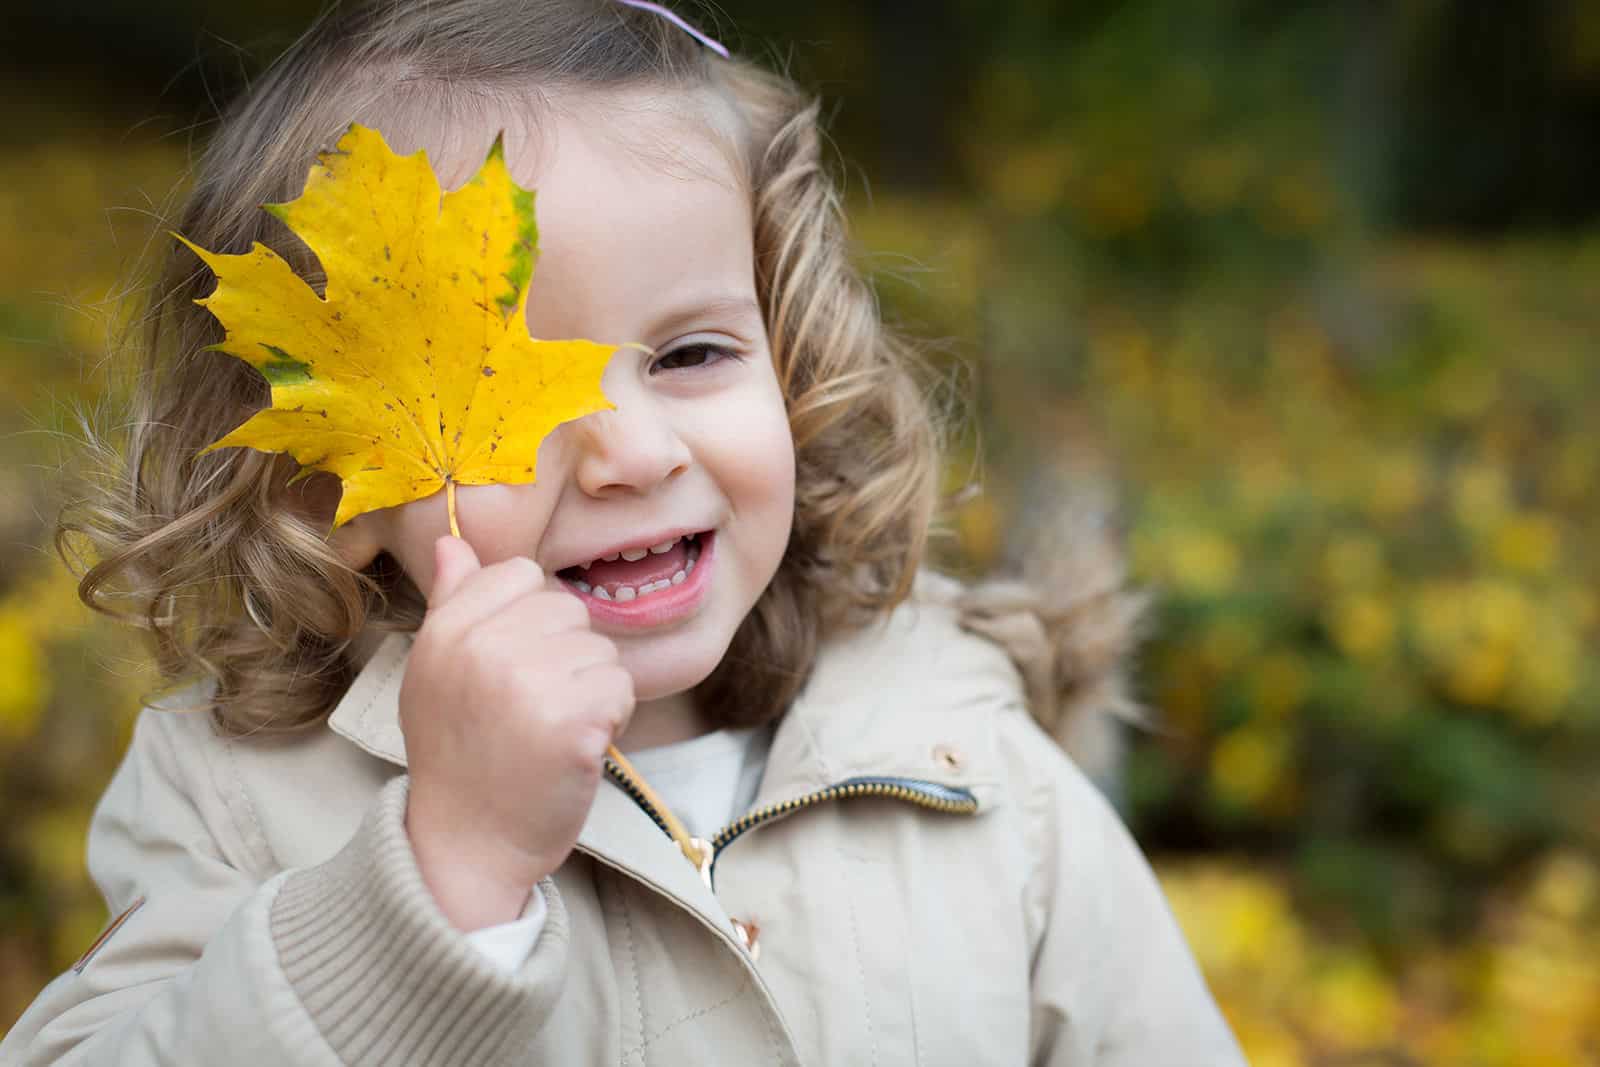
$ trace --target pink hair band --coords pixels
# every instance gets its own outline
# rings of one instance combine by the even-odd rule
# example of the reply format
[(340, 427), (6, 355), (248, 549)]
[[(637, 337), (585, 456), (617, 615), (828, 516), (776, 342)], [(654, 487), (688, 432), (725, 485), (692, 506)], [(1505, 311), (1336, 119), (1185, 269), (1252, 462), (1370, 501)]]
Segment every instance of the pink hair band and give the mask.
[(645, 0), (617, 0), (622, 4), (656, 14), (666, 19), (686, 32), (703, 45), (724, 58), (731, 58), (728, 49), (719, 42), (696, 28), (680, 16), (662, 5)]

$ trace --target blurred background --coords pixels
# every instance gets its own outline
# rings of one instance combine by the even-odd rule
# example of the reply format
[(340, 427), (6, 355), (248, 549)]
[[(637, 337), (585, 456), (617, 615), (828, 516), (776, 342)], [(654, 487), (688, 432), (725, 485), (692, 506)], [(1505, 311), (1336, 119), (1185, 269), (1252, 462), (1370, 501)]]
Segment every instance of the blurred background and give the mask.
[[(945, 564), (972, 573), (1006, 557), (1006, 535), (1050, 493), (1111, 500), (1135, 580), (1155, 597), (1137, 688), (1162, 719), (1134, 740), (1116, 798), (1154, 861), (1212, 985), (1255, 1065), (1600, 1065), (1600, 687), (1596, 664), (1600, 443), (1600, 4), (1580, 0), (1110, 1), (822, 0), (804, 5), (728, 0), (705, 23), (738, 51), (784, 65), (828, 99), (861, 254), (892, 317), (929, 341), (931, 356), (969, 391), (976, 430), (959, 439), (950, 479), (984, 486), (953, 514)], [(72, 406), (100, 403), (119, 323), (214, 116), (316, 12), (311, 0), (10, 0), (0, 71), (0, 636), (0, 1026), (83, 951), (107, 916), (83, 869), (84, 830), (145, 688), (137, 644), (90, 618), (46, 548)]]

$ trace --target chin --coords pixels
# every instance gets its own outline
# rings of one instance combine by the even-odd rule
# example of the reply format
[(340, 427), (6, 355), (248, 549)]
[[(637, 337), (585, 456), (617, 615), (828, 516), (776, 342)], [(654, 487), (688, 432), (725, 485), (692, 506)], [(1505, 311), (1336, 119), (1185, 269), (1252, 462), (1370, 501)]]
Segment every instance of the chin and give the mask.
[(688, 691), (702, 682), (714, 671), (726, 649), (725, 645), (711, 654), (707, 652), (685, 655), (669, 648), (658, 648), (621, 651), (621, 664), (633, 677), (636, 702), (656, 700)]

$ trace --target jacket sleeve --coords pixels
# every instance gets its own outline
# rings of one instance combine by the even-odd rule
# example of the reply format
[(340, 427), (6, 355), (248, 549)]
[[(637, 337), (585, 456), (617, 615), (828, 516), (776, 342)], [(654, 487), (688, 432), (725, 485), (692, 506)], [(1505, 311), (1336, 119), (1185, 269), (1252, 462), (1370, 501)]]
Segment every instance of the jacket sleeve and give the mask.
[(223, 805), (197, 802), (197, 793), (212, 788), (205, 759), (161, 713), (146, 711), (137, 725), (132, 746), (98, 806), (89, 835), (89, 866), (114, 915), (142, 901), (89, 959), (49, 984), (0, 1045), (0, 1063), (6, 1067), (118, 1065), (195, 1065), (479, 1064), (512, 1061), (543, 1025), (558, 995), (567, 955), (566, 916), (549, 882), (541, 886), (550, 908), (539, 946), (518, 973), (509, 973), (479, 953), (437, 910), (416, 868), (403, 823), (408, 779), (401, 775), (382, 788), (359, 829), (344, 847), (323, 863), (262, 878), (251, 873), (238, 838), (205, 813)]
[(1035, 865), (1027, 892), (1028, 921), (1033, 933), (1030, 1062), (1041, 1067), (1094, 1064), (1098, 1067), (1243, 1067), (1245, 1060), (1206, 985), (1150, 867), (1117, 814), (1097, 788), (1030, 722), (1010, 744), (1029, 747), (1031, 754), (1010, 753), (1012, 765), (1031, 763), (1035, 775), (1018, 798), (1027, 824), (1028, 848)]

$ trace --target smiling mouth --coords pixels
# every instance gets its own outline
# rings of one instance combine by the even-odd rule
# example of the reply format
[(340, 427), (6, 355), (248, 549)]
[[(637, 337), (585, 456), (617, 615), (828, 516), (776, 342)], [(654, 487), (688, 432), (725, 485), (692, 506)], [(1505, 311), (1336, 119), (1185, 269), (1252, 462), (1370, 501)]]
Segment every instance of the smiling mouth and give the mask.
[(559, 577), (578, 591), (599, 600), (625, 603), (650, 596), (682, 584), (692, 575), (701, 553), (700, 539), (706, 531), (643, 548), (628, 549), (589, 563), (565, 568), (558, 572)]

